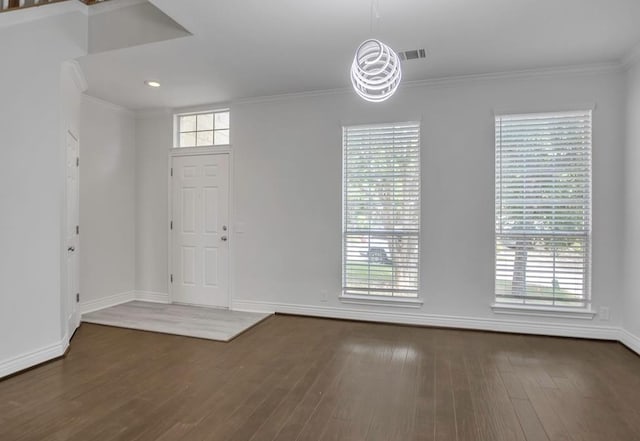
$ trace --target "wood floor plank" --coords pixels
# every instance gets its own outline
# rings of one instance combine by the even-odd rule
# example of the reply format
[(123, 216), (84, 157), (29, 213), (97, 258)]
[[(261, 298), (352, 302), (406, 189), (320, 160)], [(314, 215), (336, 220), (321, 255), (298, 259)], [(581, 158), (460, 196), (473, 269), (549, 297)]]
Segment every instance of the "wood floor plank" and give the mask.
[(616, 343), (454, 330), (420, 328), (275, 315), (228, 343), (84, 324), (77, 333), (67, 357), (0, 381), (0, 441), (436, 441), (640, 441), (640, 358)]
[(528, 399), (511, 398), (517, 415), (524, 433), (527, 441), (549, 441), (549, 438), (533, 407)]
[(379, 395), (378, 404), (374, 406), (371, 421), (365, 439), (373, 441), (387, 441), (396, 439), (406, 434), (409, 429), (412, 416), (407, 410), (409, 409), (408, 403), (414, 402), (413, 391), (409, 383), (415, 383), (415, 373), (413, 367), (413, 359), (408, 361), (408, 353), (411, 349), (403, 345), (391, 344), (381, 348), (390, 355), (390, 360), (385, 365), (384, 378), (380, 379), (381, 383), (377, 390)]
[(436, 369), (435, 364), (436, 358), (434, 352), (430, 351), (425, 348), (419, 355), (420, 364), (416, 381), (416, 393), (414, 413), (414, 421), (410, 438), (419, 441), (433, 441), (435, 438), (435, 411), (436, 407), (435, 398)]
[[(572, 435), (562, 421), (560, 417), (554, 409), (555, 405), (543, 389), (536, 383), (524, 381), (522, 386), (525, 393), (525, 399), (528, 398), (532, 405), (550, 441), (576, 441), (580, 439), (576, 436)], [(511, 397), (514, 398), (522, 398), (520, 397)]]
[(476, 441), (479, 437), (476, 417), (471, 396), (471, 390), (469, 380), (469, 374), (464, 356), (458, 356), (453, 358), (450, 367), (450, 373), (452, 382), (457, 431), (457, 439), (460, 441)]
[(343, 398), (336, 403), (330, 420), (324, 429), (320, 440), (325, 441), (359, 441), (365, 439), (370, 429), (374, 415), (375, 407), (371, 405), (379, 399), (380, 391), (370, 385), (378, 384), (387, 380), (386, 369), (371, 369), (371, 366), (386, 366), (390, 364), (392, 359), (392, 353), (375, 344), (376, 339), (368, 336), (361, 339), (355, 337), (351, 342), (350, 346), (358, 351), (360, 357), (352, 357), (347, 368), (350, 372), (357, 372), (357, 375), (348, 375), (342, 384), (341, 390)]
[(435, 441), (444, 441), (457, 440), (457, 430), (452, 380), (450, 373), (450, 359), (446, 356), (436, 358), (436, 389), (434, 398), (435, 400)]

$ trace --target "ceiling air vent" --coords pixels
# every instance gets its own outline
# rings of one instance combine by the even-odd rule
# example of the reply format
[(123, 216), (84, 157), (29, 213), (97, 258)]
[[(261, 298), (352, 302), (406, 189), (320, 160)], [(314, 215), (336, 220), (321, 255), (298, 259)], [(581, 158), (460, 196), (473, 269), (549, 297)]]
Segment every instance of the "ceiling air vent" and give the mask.
[(403, 61), (409, 61), (418, 59), (422, 59), (426, 58), (426, 50), (424, 49), (418, 49), (414, 50), (411, 50), (399, 52), (398, 55), (402, 62)]

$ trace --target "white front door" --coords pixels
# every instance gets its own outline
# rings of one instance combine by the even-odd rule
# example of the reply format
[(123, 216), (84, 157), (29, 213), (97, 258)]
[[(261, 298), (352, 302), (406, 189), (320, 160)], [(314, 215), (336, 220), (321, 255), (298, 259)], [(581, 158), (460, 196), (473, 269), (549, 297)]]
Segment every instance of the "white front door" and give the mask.
[(66, 287), (67, 291), (68, 331), (70, 337), (79, 325), (79, 316), (77, 303), (79, 294), (79, 144), (77, 139), (71, 132), (67, 132), (66, 147), (66, 214), (65, 239), (67, 254), (67, 260), (66, 264), (67, 274)]
[(229, 230), (228, 226), (229, 184), (229, 163), (227, 154), (205, 155), (174, 157), (172, 161), (172, 278), (172, 302), (225, 308), (229, 308), (228, 288)]

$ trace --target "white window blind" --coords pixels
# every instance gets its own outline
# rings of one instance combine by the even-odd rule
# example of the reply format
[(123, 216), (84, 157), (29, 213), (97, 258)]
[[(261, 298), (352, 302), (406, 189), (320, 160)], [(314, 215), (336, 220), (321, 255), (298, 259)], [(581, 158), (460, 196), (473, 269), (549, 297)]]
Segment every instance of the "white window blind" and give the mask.
[(590, 301), (592, 149), (592, 111), (497, 116), (495, 121), (496, 139), (495, 292), (497, 302), (554, 307), (587, 307)]
[(352, 126), (343, 128), (343, 150), (344, 154), (343, 175), (343, 296), (372, 296), (417, 297), (419, 273), (420, 199), (420, 123), (409, 122), (370, 126)]

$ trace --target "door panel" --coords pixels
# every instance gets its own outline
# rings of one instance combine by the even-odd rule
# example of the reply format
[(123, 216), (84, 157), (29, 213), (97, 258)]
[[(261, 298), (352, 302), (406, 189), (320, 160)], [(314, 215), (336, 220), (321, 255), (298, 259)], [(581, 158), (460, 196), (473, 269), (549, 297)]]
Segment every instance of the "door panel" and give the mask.
[(229, 194), (228, 154), (216, 154), (179, 157), (174, 157), (172, 161), (173, 172), (172, 185), (172, 265), (173, 271), (172, 298), (173, 302), (226, 308), (229, 306), (228, 291), (228, 205)]
[(79, 220), (79, 144), (77, 139), (68, 131), (66, 142), (66, 214), (65, 239), (67, 254), (67, 260), (66, 264), (67, 270), (66, 278), (68, 313), (68, 330), (70, 336), (79, 325), (79, 316), (76, 297), (79, 292), (79, 229), (78, 231)]

